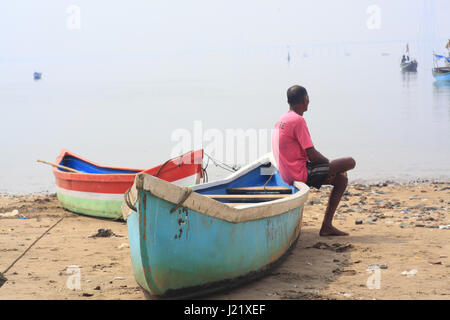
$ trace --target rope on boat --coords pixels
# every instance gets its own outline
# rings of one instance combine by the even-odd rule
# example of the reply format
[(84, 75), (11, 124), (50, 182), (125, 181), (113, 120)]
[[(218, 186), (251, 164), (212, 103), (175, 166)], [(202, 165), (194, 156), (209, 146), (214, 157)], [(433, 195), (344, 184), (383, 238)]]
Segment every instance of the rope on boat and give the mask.
[[(206, 170), (209, 164), (210, 159), (214, 164), (214, 165), (230, 172), (236, 172), (240, 168), (236, 166), (231, 166), (224, 163), (214, 158), (205, 152), (204, 154), (207, 156), (207, 161), (206, 166), (205, 166), (201, 168), (202, 172), (203, 179), (203, 183), (208, 182), (208, 175)], [(189, 153), (189, 152), (184, 154), (177, 157), (175, 157), (166, 161), (165, 163), (161, 165), (157, 172), (154, 176), (157, 177), (161, 172), (164, 167), (170, 162), (174, 160), (179, 159), (181, 160), (183, 156)]]
[(202, 166), (201, 170), (202, 168), (202, 183), (207, 183), (209, 179), (208, 176), (206, 169), (206, 166), (204, 169)]
[(263, 187), (265, 191), (266, 186), (268, 183), (272, 178), (274, 174), (273, 172), (267, 181), (266, 181)]
[(65, 215), (49, 228), (34, 241), (15, 261), (9, 265), (3, 273), (0, 273), (0, 287), (7, 281), (6, 277), (3, 275), (6, 274), (15, 264), (15, 263), (19, 261), (33, 246), (42, 238), (52, 229), (64, 219), (66, 215), (64, 214)]
[[(209, 164), (209, 159), (217, 166), (228, 171), (233, 172), (238, 171), (236, 170), (240, 169), (235, 166), (231, 166), (224, 163), (212, 157), (208, 154), (204, 153), (208, 159), (206, 165), (201, 167), (203, 178), (203, 183), (208, 182), (208, 175), (206, 170)], [(182, 205), (187, 199), (193, 191), (193, 189), (189, 187), (184, 188), (185, 191), (179, 202), (172, 208), (170, 212), (172, 213), (182, 206)], [(129, 197), (130, 187), (124, 194), (124, 200), (127, 206), (133, 211), (137, 211), (137, 209), (131, 201)], [(168, 160), (162, 165), (160, 167), (155, 175), (156, 178), (162, 170), (165, 165), (174, 160), (179, 158), (181, 159), (185, 154), (176, 157)]]
[[(175, 157), (166, 161), (164, 164), (162, 164), (155, 175), (155, 177), (158, 177), (159, 174), (165, 166), (166, 165), (170, 162), (174, 160), (179, 158), (181, 160), (184, 155), (188, 154), (190, 152), (186, 153), (177, 157)], [(180, 160), (180, 164), (178, 166), (182, 165)]]
[(136, 211), (137, 211), (137, 210), (133, 203), (132, 205), (130, 198), (129, 200), (129, 193), (131, 189), (130, 187), (125, 193), (124, 196), (124, 200), (126, 204), (131, 210)]
[(172, 213), (174, 212), (182, 206), (185, 201), (186, 201), (193, 191), (194, 190), (190, 187), (184, 187), (184, 193), (183, 195), (177, 204), (171, 209), (170, 213)]
[(224, 163), (216, 159), (215, 159), (205, 152), (204, 154), (208, 157), (208, 163), (210, 158), (214, 164), (215, 165), (222, 168), (222, 169), (226, 170), (230, 172), (235, 172), (240, 169), (236, 166), (231, 166)]
[(202, 183), (207, 183), (209, 179), (208, 177), (207, 170), (206, 170), (209, 164), (209, 159), (210, 159), (208, 156), (206, 166), (203, 166), (203, 161), (202, 164), (201, 168), (202, 172)]

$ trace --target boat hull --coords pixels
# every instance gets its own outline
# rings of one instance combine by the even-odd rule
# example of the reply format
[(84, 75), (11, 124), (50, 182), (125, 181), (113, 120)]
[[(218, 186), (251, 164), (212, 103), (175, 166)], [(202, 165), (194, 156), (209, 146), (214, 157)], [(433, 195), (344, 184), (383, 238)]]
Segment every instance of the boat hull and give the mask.
[(434, 68), (432, 71), (433, 76), (436, 80), (441, 81), (450, 81), (450, 67), (446, 67), (442, 68)]
[[(140, 250), (142, 262), (143, 277), (136, 279), (141, 286), (155, 296), (184, 298), (207, 294), (234, 286), (262, 275), (277, 263), (292, 247), (300, 235), (303, 207), (297, 208), (276, 216), (236, 224), (202, 214), (191, 210), (181, 209), (172, 214), (167, 214), (173, 206), (173, 204), (142, 192), (139, 205), (146, 208), (139, 218)], [(137, 230), (130, 230), (133, 234)]]
[[(76, 173), (66, 172), (57, 168), (53, 168), (56, 183), (57, 197), (62, 206), (66, 209), (73, 212), (85, 215), (103, 218), (118, 219), (122, 219), (122, 211), (121, 207), (124, 199), (124, 194), (133, 184), (135, 177), (138, 172), (147, 172), (150, 174), (156, 174), (161, 166), (145, 170), (141, 169), (118, 168), (114, 167), (105, 167), (82, 158), (66, 150), (62, 150), (55, 163), (82, 171), (84, 173)], [(203, 156), (203, 151), (201, 150), (194, 153), (189, 154), (179, 159), (180, 165), (174, 163), (170, 163), (159, 172), (160, 177), (181, 186), (197, 184), (201, 176), (201, 160)], [(186, 164), (183, 162), (188, 158), (190, 159), (195, 157), (196, 160)]]
[(114, 219), (120, 219), (122, 215), (121, 212), (121, 206), (123, 202), (123, 194), (107, 194), (99, 193), (79, 192), (62, 188), (57, 188), (57, 197), (62, 206), (68, 210), (77, 213), (96, 217)]
[[(247, 183), (253, 184), (258, 178), (263, 186), (265, 181), (271, 181), (267, 185), (276, 186), (281, 178), (278, 173), (272, 176), (260, 175), (264, 168), (257, 168), (251, 170), (227, 183), (211, 183), (192, 187), (196, 192), (192, 193), (183, 204), (174, 210), (174, 206), (183, 196), (182, 189), (166, 182), (139, 174), (133, 187), (136, 193), (134, 202), (137, 210), (127, 214), (128, 234), (134, 275), (138, 284), (152, 296), (162, 298), (190, 298), (207, 294), (235, 286), (263, 275), (280, 262), (294, 246), (300, 234), (303, 210), (309, 190), (304, 184), (292, 188), (296, 193), (288, 198), (262, 203), (244, 204), (233, 207), (211, 199), (204, 195), (219, 194), (221, 190), (231, 187), (242, 187)], [(147, 190), (144, 186), (145, 182), (138, 182), (142, 178), (149, 179), (156, 184)]]
[(412, 62), (403, 63), (402, 62), (400, 66), (402, 71), (410, 72), (414, 72), (418, 70), (417, 69), (418, 63), (415, 61), (410, 61)]

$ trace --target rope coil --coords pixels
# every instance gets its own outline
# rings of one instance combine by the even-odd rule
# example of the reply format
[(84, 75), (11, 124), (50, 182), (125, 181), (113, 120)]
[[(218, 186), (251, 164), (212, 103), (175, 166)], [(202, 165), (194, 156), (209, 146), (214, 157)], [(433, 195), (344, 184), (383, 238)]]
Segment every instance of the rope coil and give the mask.
[(124, 200), (126, 204), (131, 210), (136, 211), (138, 210), (136, 208), (129, 198), (129, 193), (131, 189), (130, 187), (125, 193), (124, 196)]

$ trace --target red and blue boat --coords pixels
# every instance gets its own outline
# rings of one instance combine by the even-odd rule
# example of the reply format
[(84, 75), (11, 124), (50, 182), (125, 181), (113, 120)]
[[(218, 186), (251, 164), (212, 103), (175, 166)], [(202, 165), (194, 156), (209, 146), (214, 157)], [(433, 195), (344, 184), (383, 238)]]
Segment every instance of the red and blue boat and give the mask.
[(57, 165), (74, 169), (79, 172), (70, 172), (60, 167), (53, 167), (53, 172), (55, 177), (58, 200), (65, 209), (77, 213), (96, 217), (118, 219), (122, 218), (122, 211), (121, 207), (124, 199), (124, 194), (133, 184), (136, 174), (143, 172), (180, 186), (187, 186), (199, 183), (203, 174), (202, 167), (203, 153), (202, 149), (188, 153), (167, 161), (163, 164), (149, 169), (125, 168), (103, 166), (81, 157), (63, 148), (56, 160)]

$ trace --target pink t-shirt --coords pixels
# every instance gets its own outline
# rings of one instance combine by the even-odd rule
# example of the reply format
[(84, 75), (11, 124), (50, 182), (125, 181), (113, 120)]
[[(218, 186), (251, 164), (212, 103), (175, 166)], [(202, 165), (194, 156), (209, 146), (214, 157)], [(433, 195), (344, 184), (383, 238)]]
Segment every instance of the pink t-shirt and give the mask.
[(306, 163), (308, 160), (306, 149), (314, 146), (310, 136), (309, 131), (304, 118), (295, 112), (290, 110), (279, 118), (275, 125), (272, 137), (272, 149), (274, 157), (277, 163), (280, 174), (284, 181), (290, 185), (295, 181), (307, 182), (307, 174)]

